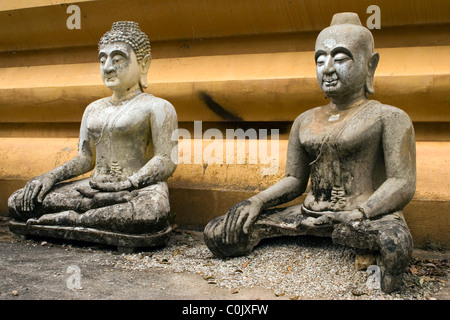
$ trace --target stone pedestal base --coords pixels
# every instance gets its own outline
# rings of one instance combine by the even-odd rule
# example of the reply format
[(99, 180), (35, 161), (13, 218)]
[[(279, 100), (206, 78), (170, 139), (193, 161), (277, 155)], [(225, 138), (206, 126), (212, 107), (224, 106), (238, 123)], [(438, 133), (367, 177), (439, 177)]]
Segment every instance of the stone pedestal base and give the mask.
[(10, 221), (9, 227), (10, 231), (17, 235), (26, 236), (35, 236), (55, 238), (97, 243), (116, 246), (119, 252), (130, 253), (137, 251), (139, 248), (161, 246), (167, 245), (172, 229), (170, 226), (166, 229), (155, 234), (128, 234), (99, 230), (91, 228), (43, 225), (28, 225), (22, 222)]

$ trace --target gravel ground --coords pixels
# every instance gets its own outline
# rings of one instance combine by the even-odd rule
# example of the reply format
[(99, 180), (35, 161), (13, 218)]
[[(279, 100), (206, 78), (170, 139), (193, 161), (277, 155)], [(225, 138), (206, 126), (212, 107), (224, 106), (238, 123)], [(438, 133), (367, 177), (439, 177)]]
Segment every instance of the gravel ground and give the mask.
[[(450, 289), (448, 285), (449, 251), (442, 253), (415, 249), (412, 260), (404, 275), (404, 282), (400, 290), (388, 295), (376, 289), (369, 289), (366, 283), (368, 278), (366, 271), (357, 271), (355, 267), (355, 249), (332, 244), (331, 239), (311, 237), (286, 237), (267, 240), (258, 245), (251, 254), (242, 257), (222, 259), (215, 258), (204, 243), (202, 231), (175, 230), (167, 246), (133, 254), (120, 254), (115, 249), (97, 245), (79, 246), (63, 242), (23, 240), (14, 239), (7, 227), (7, 220), (2, 218), (0, 222), (0, 239), (3, 267), (9, 270), (9, 276), (0, 281), (0, 299), (14, 297), (7, 294), (19, 290), (19, 299), (120, 299), (132, 297), (140, 299), (166, 299), (170, 296), (180, 300), (190, 296), (194, 299), (262, 299), (302, 300), (313, 299), (340, 300), (446, 300), (450, 300)], [(78, 292), (67, 290), (65, 283), (67, 275), (63, 272), (68, 264), (75, 264), (82, 268), (85, 289)], [(167, 290), (154, 290), (163, 285)], [(20, 268), (15, 267), (19, 262)]]
[[(448, 260), (413, 260), (405, 273), (403, 287), (399, 290), (388, 295), (376, 289), (369, 289), (366, 283), (368, 278), (366, 271), (357, 271), (355, 265), (356, 250), (343, 246), (333, 245), (330, 239), (311, 237), (284, 237), (262, 242), (251, 254), (242, 257), (222, 259), (215, 258), (204, 243), (201, 232), (185, 231), (176, 231), (167, 247), (147, 252), (121, 255), (122, 259), (111, 262), (117, 269), (146, 271), (160, 269), (172, 272), (187, 272), (201, 275), (209, 284), (229, 289), (231, 293), (237, 293), (241, 290), (256, 287), (270, 288), (276, 297), (286, 297), (293, 299), (372, 300), (426, 300), (433, 299), (447, 284), (449, 267)], [(111, 263), (104, 260), (105, 264)]]

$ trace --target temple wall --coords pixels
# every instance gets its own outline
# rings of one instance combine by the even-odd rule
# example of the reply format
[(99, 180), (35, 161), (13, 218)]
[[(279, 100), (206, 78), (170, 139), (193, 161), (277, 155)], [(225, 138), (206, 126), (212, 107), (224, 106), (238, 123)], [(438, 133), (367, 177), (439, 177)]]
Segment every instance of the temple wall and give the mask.
[[(184, 150), (192, 150), (191, 163), (180, 163), (170, 182), (172, 211), (176, 214), (176, 222), (182, 226), (201, 229), (213, 217), (224, 214), (230, 206), (266, 188), (283, 177), (289, 128), (294, 119), (303, 111), (326, 103), (316, 79), (314, 59), (314, 44), (318, 32), (329, 24), (334, 13), (346, 11), (358, 12), (363, 25), (371, 14), (366, 13), (367, 6), (378, 5), (381, 10), (381, 29), (373, 29), (376, 49), (381, 57), (375, 77), (375, 92), (373, 98), (405, 110), (414, 122), (417, 144), (417, 192), (404, 211), (416, 245), (423, 246), (427, 243), (450, 243), (450, 61), (450, 3), (446, 1), (364, 1), (228, 0), (192, 1), (176, 0), (84, 1), (25, 0), (0, 2), (0, 214), (7, 215), (7, 197), (31, 178), (64, 163), (76, 154), (79, 125), (85, 107), (94, 100), (112, 94), (100, 80), (97, 46), (98, 41), (116, 20), (136, 20), (151, 40), (153, 60), (149, 72), (149, 87), (146, 91), (170, 101), (177, 110), (180, 128), (186, 129), (191, 138), (179, 139)], [(216, 150), (223, 150), (223, 163), (208, 163), (206, 159), (196, 159), (194, 154), (201, 149), (204, 156), (211, 150), (211, 140), (196, 138), (209, 129), (221, 133), (225, 140), (216, 140)], [(237, 163), (239, 152), (237, 141), (226, 140), (226, 130), (240, 128), (247, 133), (254, 128), (258, 139), (245, 142), (244, 164)], [(66, 11), (69, 4), (77, 4), (81, 13), (81, 29), (68, 29), (65, 24), (70, 15)], [(249, 150), (256, 144), (258, 148), (266, 148), (270, 157), (273, 143), (280, 156), (268, 163), (261, 156), (252, 162)], [(230, 151), (234, 148), (235, 163), (227, 162), (226, 154)], [(202, 121), (200, 132), (196, 126), (193, 121)], [(265, 140), (260, 129), (270, 134)]]

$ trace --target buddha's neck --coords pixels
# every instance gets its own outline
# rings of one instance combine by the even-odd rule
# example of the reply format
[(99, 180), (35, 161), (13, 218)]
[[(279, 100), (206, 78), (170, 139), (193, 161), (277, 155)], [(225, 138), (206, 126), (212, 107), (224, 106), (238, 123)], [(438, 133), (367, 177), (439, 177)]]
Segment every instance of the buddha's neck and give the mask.
[(139, 84), (136, 85), (128, 89), (122, 90), (114, 90), (111, 99), (111, 103), (116, 104), (114, 103), (119, 103), (130, 99), (142, 92), (141, 88), (140, 88)]
[(351, 97), (347, 97), (344, 99), (332, 99), (332, 102), (337, 110), (345, 110), (357, 107), (361, 105), (368, 100), (367, 96), (364, 94), (362, 95), (358, 95)]

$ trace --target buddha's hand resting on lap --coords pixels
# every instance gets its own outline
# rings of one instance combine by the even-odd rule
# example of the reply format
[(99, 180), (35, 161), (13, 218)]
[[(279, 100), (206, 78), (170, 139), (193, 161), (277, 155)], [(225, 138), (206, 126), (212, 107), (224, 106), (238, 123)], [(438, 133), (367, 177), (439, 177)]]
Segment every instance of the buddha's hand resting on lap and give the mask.
[(91, 187), (91, 188), (106, 192), (114, 192), (133, 189), (132, 188), (133, 186), (130, 180), (128, 180), (117, 182), (98, 182), (90, 179), (89, 183)]
[(16, 203), (16, 207), (23, 211), (30, 211), (34, 210), (35, 206), (35, 201), (41, 203), (46, 195), (52, 188), (56, 184), (56, 179), (50, 174), (44, 174), (30, 180), (25, 186), (23, 190), (22, 197), (17, 197)]
[(226, 243), (236, 243), (239, 235), (243, 233), (248, 234), (250, 228), (254, 223), (256, 219), (260, 213), (263, 207), (263, 203), (259, 198), (253, 197), (249, 199), (241, 202), (232, 207), (227, 213), (225, 219), (222, 232)]
[(94, 202), (93, 203), (106, 205), (111, 204), (125, 202), (132, 200), (139, 193), (135, 190), (133, 191), (129, 191), (124, 190), (120, 191), (110, 192), (99, 192), (92, 198)]

